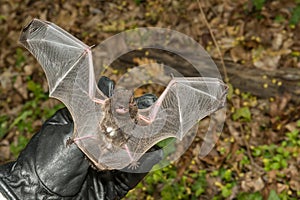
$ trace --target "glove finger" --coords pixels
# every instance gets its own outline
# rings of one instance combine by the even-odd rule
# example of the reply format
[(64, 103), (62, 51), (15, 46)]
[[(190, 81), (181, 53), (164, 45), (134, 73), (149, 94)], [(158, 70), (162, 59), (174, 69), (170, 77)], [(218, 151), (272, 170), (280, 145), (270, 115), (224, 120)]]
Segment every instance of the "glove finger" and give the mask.
[[(35, 146), (36, 154), (35, 168), (38, 175), (44, 186), (45, 186), (51, 191), (62, 196), (71, 196), (77, 193), (80, 189), (86, 176), (89, 164), (84, 155), (75, 145), (66, 146), (66, 141), (72, 137), (73, 129), (73, 123), (68, 110), (65, 108), (60, 110), (51, 118), (45, 122), (39, 134), (39, 140)], [(31, 152), (26, 152), (32, 156)]]
[(150, 107), (153, 103), (154, 104), (157, 99), (157, 97), (153, 94), (144, 94), (143, 96), (135, 98), (135, 100), (139, 109), (142, 109)]
[(114, 81), (113, 81), (107, 77), (103, 76), (99, 79), (97, 86), (98, 84), (98, 88), (109, 98), (112, 96), (114, 88), (115, 88), (115, 85)]

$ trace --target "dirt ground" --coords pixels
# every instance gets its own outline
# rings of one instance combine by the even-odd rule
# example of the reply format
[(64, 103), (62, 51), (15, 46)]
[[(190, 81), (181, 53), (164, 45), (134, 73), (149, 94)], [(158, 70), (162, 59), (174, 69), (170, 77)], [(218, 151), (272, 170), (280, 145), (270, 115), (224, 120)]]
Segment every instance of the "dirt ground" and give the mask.
[[(46, 77), (34, 57), (17, 42), (23, 26), (34, 18), (51, 21), (69, 32), (90, 46), (97, 44), (110, 36), (125, 30), (137, 27), (160, 27), (173, 29), (191, 37), (201, 44), (215, 60), (222, 59), (243, 65), (246, 68), (252, 68), (269, 72), (287, 68), (300, 69), (300, 4), (298, 0), (279, 1), (263, 0), (241, 1), (219, 0), (199, 0), (210, 27), (205, 23), (197, 1), (171, 0), (152, 0), (112, 1), (108, 2), (99, 0), (67, 1), (0, 0), (0, 130), (0, 163), (8, 162), (15, 159), (19, 152), (26, 144), (32, 135), (40, 128), (42, 123), (61, 106), (57, 100), (48, 99), (47, 94), (48, 89)], [(196, 173), (200, 170), (205, 170), (206, 190), (199, 195), (193, 194), (186, 195), (195, 199), (237, 199), (243, 199), (240, 194), (257, 192), (265, 199), (270, 198), (271, 190), (276, 192), (276, 198), (287, 199), (300, 199), (300, 135), (300, 106), (291, 100), (290, 95), (283, 92), (284, 95), (266, 99), (239, 90), (239, 85), (231, 85), (228, 97), (226, 122), (221, 137), (213, 151), (206, 157), (202, 159), (196, 156), (195, 149), (199, 143), (194, 142), (182, 158), (175, 163), (177, 175), (175, 182), (186, 176), (186, 170), (191, 174)], [(163, 198), (161, 192), (164, 186), (158, 184), (151, 195)], [(139, 188), (135, 192), (139, 194), (141, 199), (150, 194)], [(187, 186), (195, 182), (187, 175)], [(223, 176), (230, 170), (230, 178)], [(212, 32), (217, 42), (217, 47), (210, 32)], [(300, 87), (300, 78), (297, 85)], [(274, 84), (279, 84), (274, 79)]]

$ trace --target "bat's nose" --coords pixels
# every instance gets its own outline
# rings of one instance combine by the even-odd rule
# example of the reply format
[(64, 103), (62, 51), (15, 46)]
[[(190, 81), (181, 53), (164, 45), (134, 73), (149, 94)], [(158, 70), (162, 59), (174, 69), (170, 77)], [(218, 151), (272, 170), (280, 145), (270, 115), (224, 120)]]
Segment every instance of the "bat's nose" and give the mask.
[(128, 113), (129, 109), (124, 107), (120, 108), (117, 108), (116, 111), (118, 114), (123, 114)]

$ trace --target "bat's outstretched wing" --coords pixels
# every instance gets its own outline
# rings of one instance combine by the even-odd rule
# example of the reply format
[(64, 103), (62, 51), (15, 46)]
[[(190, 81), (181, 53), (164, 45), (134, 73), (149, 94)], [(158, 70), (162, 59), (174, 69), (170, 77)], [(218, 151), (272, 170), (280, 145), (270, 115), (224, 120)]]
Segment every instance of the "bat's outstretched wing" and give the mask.
[[(227, 87), (221, 80), (214, 78), (206, 78), (199, 77), (195, 78), (173, 78), (170, 82), (165, 90), (154, 105), (147, 109), (139, 110), (139, 114), (141, 119), (150, 123), (146, 126), (138, 126), (133, 129), (132, 134), (133, 136), (129, 141), (128, 145), (131, 152), (134, 152), (132, 157), (138, 157), (152, 146), (162, 140), (170, 137), (174, 137), (181, 140), (185, 135), (198, 121), (220, 109), (225, 105), (227, 91)], [(140, 139), (139, 146), (135, 143)]]
[(71, 113), (74, 121), (74, 138), (89, 138), (93, 140), (82, 140), (77, 143), (80, 148), (95, 162), (99, 161), (100, 153), (98, 146), (106, 143), (99, 132), (99, 122), (103, 116), (100, 104), (107, 98), (103, 94), (96, 86), (91, 51), (89, 47), (73, 36), (54, 24), (49, 22), (33, 19), (23, 30), (20, 37), (20, 42), (34, 55), (41, 65), (46, 75), (48, 82), (50, 96), (58, 99), (63, 102)]
[(206, 78), (197, 77), (193, 78), (174, 78), (172, 79), (163, 93), (157, 101), (147, 112), (149, 112), (148, 118), (155, 123), (156, 116), (160, 116), (160, 113), (164, 113), (167, 118), (165, 124), (161, 130), (163, 132), (170, 132), (167, 133), (181, 140), (188, 131), (201, 119), (224, 107), (226, 99), (227, 87), (221, 80), (214, 78)]
[[(25, 46), (37, 59), (45, 72), (48, 81), (50, 97), (56, 98), (62, 101), (65, 105), (70, 106), (70, 98), (67, 94), (71, 95), (81, 92), (71, 91), (77, 89), (86, 94), (91, 98), (95, 98), (97, 87), (95, 86), (94, 71), (90, 47), (85, 44), (70, 34), (54, 24), (49, 22), (36, 19), (34, 19), (24, 28), (21, 34), (20, 39), (21, 44)], [(103, 96), (99, 98), (104, 98)]]

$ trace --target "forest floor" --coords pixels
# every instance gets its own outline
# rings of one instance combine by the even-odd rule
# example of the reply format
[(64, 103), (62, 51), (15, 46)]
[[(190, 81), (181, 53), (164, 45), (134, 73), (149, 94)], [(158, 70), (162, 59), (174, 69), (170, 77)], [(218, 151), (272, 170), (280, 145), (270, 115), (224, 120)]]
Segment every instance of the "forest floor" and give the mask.
[[(0, 7), (0, 144), (0, 163), (4, 163), (15, 159), (35, 132), (40, 128), (43, 122), (62, 106), (58, 101), (48, 98), (47, 80), (40, 66), (30, 53), (22, 47), (18, 41), (22, 27), (34, 18), (51, 21), (69, 32), (90, 46), (98, 44), (105, 39), (122, 31), (138, 27), (163, 27), (178, 31), (191, 37), (203, 46), (212, 58), (218, 60), (222, 58), (242, 65), (246, 68), (252, 68), (268, 72), (288, 68), (300, 69), (300, 0), (279, 1), (259, 0), (246, 1), (216, 0), (199, 0), (210, 28), (205, 22), (197, 1), (171, 0), (142, 0), (122, 1), (118, 0), (109, 2), (97, 0), (63, 1), (1, 0)], [(166, 168), (150, 173), (138, 187), (127, 195), (127, 199), (279, 199), (300, 199), (300, 105), (292, 101), (288, 93), (266, 99), (253, 95), (247, 91), (241, 91), (238, 85), (230, 85), (230, 89), (227, 100), (227, 115), (222, 134), (215, 147), (205, 158), (198, 158), (199, 139), (195, 141), (181, 158)], [(118, 77), (118, 72), (113, 70), (109, 73), (114, 78)], [(216, 47), (210, 32), (212, 32), (217, 42)], [(273, 84), (281, 84), (274, 79)], [(203, 124), (207, 123), (208, 119), (204, 119)], [(297, 84), (300, 88), (300, 79)]]

